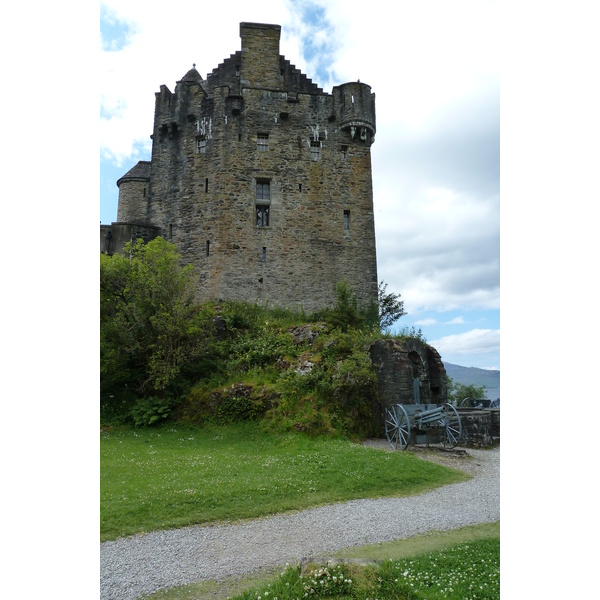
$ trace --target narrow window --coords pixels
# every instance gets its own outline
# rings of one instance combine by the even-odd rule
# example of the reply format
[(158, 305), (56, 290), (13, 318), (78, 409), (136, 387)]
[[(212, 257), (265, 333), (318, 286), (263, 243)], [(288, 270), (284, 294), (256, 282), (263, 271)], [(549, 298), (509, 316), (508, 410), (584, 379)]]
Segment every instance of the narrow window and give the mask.
[(299, 192), (302, 192), (302, 184), (299, 184)]
[(318, 141), (311, 141), (310, 149), (311, 159), (313, 161), (318, 161), (320, 158), (321, 147), (321, 143)]
[(256, 227), (269, 227), (269, 205), (264, 205), (256, 204)]
[(266, 180), (257, 180), (256, 187), (256, 197), (257, 201), (261, 200), (265, 200), (270, 201), (270, 181)]
[(236, 68), (235, 72), (236, 76), (240, 76), (240, 66), (238, 65), (236, 65), (235, 70)]
[(266, 247), (263, 247), (262, 250), (262, 262), (265, 263), (266, 263), (266, 251), (267, 251)]
[(347, 145), (342, 145), (341, 148), (341, 150), (343, 158), (345, 158), (347, 157), (348, 147)]
[(206, 153), (206, 140), (205, 136), (201, 136), (197, 138), (197, 152), (200, 153)]
[(344, 230), (349, 230), (350, 228), (350, 211), (348, 210), (344, 210)]
[(209, 181), (207, 177), (205, 180), (205, 193), (209, 192), (208, 191), (208, 187)]
[(266, 134), (258, 134), (257, 137), (257, 150), (262, 151), (268, 151), (268, 135)]
[(206, 256), (208, 257), (210, 254), (210, 242), (211, 241), (207, 240), (206, 245)]
[(269, 226), (270, 208), (270, 180), (257, 180), (256, 185), (256, 227), (265, 227)]
[(143, 190), (143, 196), (145, 199), (146, 195), (146, 187), (144, 187)]
[(172, 239), (173, 235), (173, 225), (171, 224), (169, 224), (169, 238)]

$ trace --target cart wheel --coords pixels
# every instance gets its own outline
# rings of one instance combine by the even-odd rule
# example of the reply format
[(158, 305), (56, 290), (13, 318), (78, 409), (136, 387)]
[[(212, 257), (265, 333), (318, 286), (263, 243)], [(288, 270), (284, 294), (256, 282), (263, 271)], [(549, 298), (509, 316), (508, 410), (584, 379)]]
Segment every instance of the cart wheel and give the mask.
[(497, 400), (493, 400), (490, 404), (490, 408), (500, 408), (500, 399), (495, 399)]
[(467, 397), (463, 399), (460, 404), (460, 407), (472, 407), (473, 405), (471, 398)]
[(443, 442), (444, 447), (454, 448), (458, 443), (461, 437), (462, 431), (461, 421), (457, 411), (451, 404), (446, 403), (444, 406), (444, 411), (446, 415), (442, 442)]
[(395, 449), (403, 450), (407, 447), (410, 431), (410, 424), (408, 416), (402, 405), (396, 404), (386, 411), (385, 429), (387, 438), (391, 446)]

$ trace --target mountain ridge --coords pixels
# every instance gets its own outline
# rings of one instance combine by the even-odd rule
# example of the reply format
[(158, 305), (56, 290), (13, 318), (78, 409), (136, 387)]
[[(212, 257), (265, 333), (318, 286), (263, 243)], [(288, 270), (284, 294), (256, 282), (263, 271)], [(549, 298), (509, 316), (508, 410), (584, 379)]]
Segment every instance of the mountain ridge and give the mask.
[(491, 370), (474, 367), (466, 367), (445, 362), (443, 362), (447, 376), (453, 380), (453, 382), (463, 385), (472, 385), (489, 389), (500, 389), (500, 370)]

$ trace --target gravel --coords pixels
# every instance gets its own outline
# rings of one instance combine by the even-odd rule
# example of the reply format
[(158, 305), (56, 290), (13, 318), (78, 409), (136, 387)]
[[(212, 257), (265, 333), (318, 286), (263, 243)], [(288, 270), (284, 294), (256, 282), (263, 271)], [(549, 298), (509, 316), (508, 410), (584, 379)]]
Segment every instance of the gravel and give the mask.
[[(424, 494), (407, 498), (366, 499), (334, 504), (288, 514), (274, 516), (230, 525), (196, 526), (138, 535), (102, 543), (100, 548), (101, 600), (129, 600), (163, 589), (208, 579), (216, 580), (244, 575), (265, 567), (292, 564), (347, 548), (405, 538), (431, 530), (446, 530), (474, 524), (497, 521), (500, 517), (500, 450), (496, 448), (488, 450), (469, 449), (465, 452), (443, 453), (430, 450), (414, 450), (422, 457), (462, 469), (474, 475), (471, 481), (445, 486)], [(377, 447), (377, 440), (368, 444)]]

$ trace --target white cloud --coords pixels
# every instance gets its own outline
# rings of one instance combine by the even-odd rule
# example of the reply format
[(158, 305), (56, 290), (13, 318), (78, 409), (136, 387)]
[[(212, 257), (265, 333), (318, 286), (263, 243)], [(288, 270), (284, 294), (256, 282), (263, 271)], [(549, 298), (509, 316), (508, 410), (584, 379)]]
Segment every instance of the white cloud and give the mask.
[(469, 355), (493, 353), (499, 353), (500, 343), (500, 331), (489, 329), (474, 329), (464, 333), (453, 335), (443, 337), (437, 340), (433, 340), (429, 343), (438, 350), (441, 355)]
[(451, 325), (461, 325), (465, 323), (464, 317), (461, 316), (454, 318), (446, 323), (446, 324)]
[(426, 318), (419, 320), (415, 321), (415, 325), (420, 326), (432, 326), (438, 323), (437, 319), (431, 318)]

